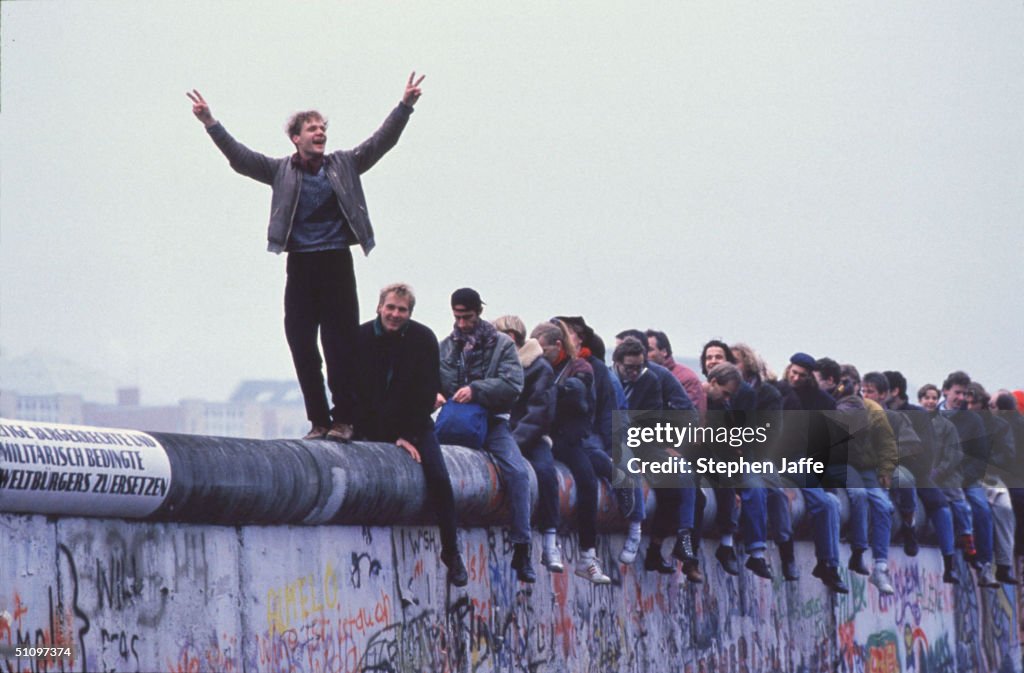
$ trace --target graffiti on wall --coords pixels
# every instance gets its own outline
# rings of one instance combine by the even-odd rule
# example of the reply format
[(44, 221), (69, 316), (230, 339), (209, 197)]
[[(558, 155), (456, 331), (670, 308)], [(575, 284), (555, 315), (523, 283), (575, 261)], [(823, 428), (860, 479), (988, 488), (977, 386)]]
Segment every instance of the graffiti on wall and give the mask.
[(512, 546), (505, 533), (499, 529), (463, 531), (462, 545), (471, 577), (470, 587), (459, 590), (446, 585), (436, 529), (428, 528), (365, 529), (336, 527), (233, 529), (165, 524), (64, 522), (35, 517), (20, 530), (55, 541), (46, 560), (0, 566), (0, 645), (69, 646), (74, 656), (61, 660), (0, 657), (0, 672), (163, 670), (172, 673), (263, 671), (338, 673), (361, 671), (662, 671), (670, 660), (682, 671), (772, 673), (835, 671), (922, 673), (1019, 671), (1015, 591), (978, 589), (966, 583), (955, 589), (941, 583), (941, 558), (930, 548), (915, 559), (894, 558), (891, 563), (895, 595), (883, 598), (863, 577), (843, 573), (851, 588), (849, 596), (831, 596), (809, 575), (813, 557), (809, 542), (797, 546), (804, 578), (800, 582), (766, 581), (749, 575), (727, 576), (715, 563), (711, 547), (704, 548), (706, 583), (690, 584), (679, 574), (664, 576), (614, 562), (622, 537), (604, 537), (597, 552), (615, 581), (609, 586), (594, 586), (571, 573), (579, 552), (574, 536), (560, 536), (568, 572), (552, 575), (539, 567), (539, 581), (531, 586), (518, 583), (509, 565)]

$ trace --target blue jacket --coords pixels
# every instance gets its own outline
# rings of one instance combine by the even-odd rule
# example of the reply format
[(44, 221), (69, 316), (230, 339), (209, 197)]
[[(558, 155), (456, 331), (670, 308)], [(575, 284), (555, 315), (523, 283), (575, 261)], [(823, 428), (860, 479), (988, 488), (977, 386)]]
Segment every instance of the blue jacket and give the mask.
[(663, 409), (676, 411), (685, 410), (697, 410), (680, 382), (670, 370), (653, 362), (648, 362), (647, 367), (657, 377), (663, 401)]
[(612, 432), (613, 422), (613, 412), (621, 408), (618, 401), (618, 396), (621, 392), (621, 384), (618, 392), (610, 372), (604, 362), (592, 354), (587, 360), (591, 364), (594, 374), (595, 399), (594, 432), (599, 438), (605, 452), (611, 455), (613, 442)]

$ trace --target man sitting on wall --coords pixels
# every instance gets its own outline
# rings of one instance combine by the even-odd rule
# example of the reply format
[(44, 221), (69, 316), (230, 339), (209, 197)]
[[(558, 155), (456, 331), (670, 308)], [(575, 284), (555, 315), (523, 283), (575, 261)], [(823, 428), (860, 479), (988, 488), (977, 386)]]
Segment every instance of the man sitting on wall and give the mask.
[(431, 417), (437, 392), (440, 388), (438, 343), (435, 334), (427, 327), (411, 319), (416, 297), (408, 285), (396, 283), (381, 289), (376, 319), (360, 326), (357, 337), (356, 398), (356, 436), (371, 441), (394, 442), (422, 466), (429, 498), (438, 518), (442, 545), (442, 560), (448, 568), (447, 578), (451, 584), (461, 587), (468, 583), (468, 573), (458, 546), (456, 513), (451, 483)]

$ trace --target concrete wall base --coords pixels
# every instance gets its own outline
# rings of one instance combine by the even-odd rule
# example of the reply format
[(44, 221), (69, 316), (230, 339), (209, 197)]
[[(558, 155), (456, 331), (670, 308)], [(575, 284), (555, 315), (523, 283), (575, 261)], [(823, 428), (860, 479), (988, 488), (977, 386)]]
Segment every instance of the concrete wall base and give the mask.
[(1, 671), (110, 671), (339, 673), (349, 671), (642, 671), (806, 673), (828, 671), (983, 673), (1021, 671), (1017, 590), (943, 585), (941, 557), (935, 548), (924, 548), (916, 558), (906, 558), (894, 548), (891, 568), (897, 595), (883, 598), (863, 577), (846, 575), (852, 593), (833, 597), (810, 573), (814, 563), (811, 543), (796, 544), (802, 579), (794, 583), (760, 580), (747, 572), (730, 578), (713, 559), (714, 541), (704, 543), (706, 583), (691, 585), (680, 575), (660, 576), (614, 562), (623, 536), (601, 536), (599, 555), (614, 584), (599, 588), (571, 574), (578, 553), (573, 536), (562, 538), (568, 573), (554, 576), (539, 567), (537, 585), (518, 584), (509, 566), (512, 547), (501, 528), (462, 530), (462, 542), (471, 579), (467, 589), (447, 587), (436, 529), (420, 527), (284, 526), (220, 526), (0, 514), (4, 558), (0, 570), (0, 646), (70, 646), (72, 657), (35, 659), (2, 653)]

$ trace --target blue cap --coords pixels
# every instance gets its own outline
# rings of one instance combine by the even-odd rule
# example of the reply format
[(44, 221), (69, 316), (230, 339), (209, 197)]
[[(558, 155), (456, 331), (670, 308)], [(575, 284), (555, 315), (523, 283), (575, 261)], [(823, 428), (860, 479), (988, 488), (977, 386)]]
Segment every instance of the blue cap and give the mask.
[(817, 369), (816, 360), (809, 354), (802, 352), (797, 352), (791, 356), (790, 363), (807, 369), (813, 371)]

